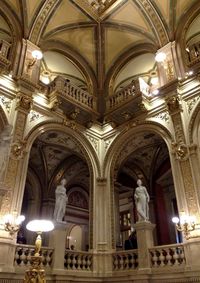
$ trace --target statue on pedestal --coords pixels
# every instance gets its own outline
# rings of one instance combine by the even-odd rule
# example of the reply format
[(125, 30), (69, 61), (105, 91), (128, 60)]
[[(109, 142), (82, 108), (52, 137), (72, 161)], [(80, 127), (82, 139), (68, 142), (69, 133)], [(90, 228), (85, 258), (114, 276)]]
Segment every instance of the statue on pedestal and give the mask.
[(142, 186), (142, 182), (139, 178), (137, 181), (137, 183), (138, 187), (136, 188), (134, 196), (137, 212), (138, 218), (138, 222), (145, 221), (149, 221), (149, 204), (148, 204), (150, 199), (146, 187)]
[(58, 185), (55, 191), (56, 202), (55, 205), (54, 214), (53, 218), (58, 222), (62, 222), (65, 214), (66, 209), (66, 205), (68, 200), (66, 193), (66, 189), (65, 186), (67, 182), (66, 179), (62, 179), (60, 185)]

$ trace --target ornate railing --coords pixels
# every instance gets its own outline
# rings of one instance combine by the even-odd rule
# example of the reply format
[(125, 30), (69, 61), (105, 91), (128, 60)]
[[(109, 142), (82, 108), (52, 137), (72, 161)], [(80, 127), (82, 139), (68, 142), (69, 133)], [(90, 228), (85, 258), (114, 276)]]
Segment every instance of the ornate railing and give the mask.
[(176, 266), (185, 265), (185, 259), (184, 246), (181, 244), (177, 244), (175, 245), (159, 246), (149, 249), (151, 258), (152, 266), (154, 268), (169, 266)]
[(188, 65), (191, 66), (199, 62), (200, 62), (200, 42), (198, 42), (194, 44), (189, 47), (187, 51), (187, 57)]
[(136, 269), (138, 266), (138, 254), (137, 250), (130, 250), (128, 251), (122, 251), (114, 253), (113, 254), (112, 256), (113, 260), (113, 269), (114, 271), (131, 270)]
[[(31, 256), (35, 255), (34, 254), (34, 252), (35, 246), (29, 245), (24, 245), (20, 244), (20, 245), (17, 244), (15, 252), (14, 265), (17, 266), (23, 267), (24, 266), (30, 265), (31, 261)], [(52, 262), (53, 253), (53, 249), (48, 247), (42, 247), (41, 251), (42, 261), (42, 265), (46, 267), (50, 267)]]
[(65, 252), (64, 261), (64, 265), (65, 269), (70, 270), (75, 270), (90, 271), (92, 270), (93, 258), (92, 254), (88, 252), (84, 252), (80, 251), (76, 252), (77, 251), (66, 250)]
[(83, 90), (69, 81), (69, 80), (64, 78), (60, 76), (57, 76), (54, 81), (50, 84), (49, 88), (50, 94), (51, 96), (51, 93), (56, 92), (64, 97), (68, 98), (68, 100), (72, 101), (72, 100), (76, 103), (85, 107), (91, 110), (97, 111), (96, 110), (96, 99), (94, 96)]
[(114, 108), (119, 106), (120, 105), (125, 102), (127, 102), (128, 99), (132, 98), (135, 94), (135, 86), (134, 82), (131, 82), (130, 84), (121, 90), (112, 95), (108, 97), (106, 102), (107, 110), (110, 110)]

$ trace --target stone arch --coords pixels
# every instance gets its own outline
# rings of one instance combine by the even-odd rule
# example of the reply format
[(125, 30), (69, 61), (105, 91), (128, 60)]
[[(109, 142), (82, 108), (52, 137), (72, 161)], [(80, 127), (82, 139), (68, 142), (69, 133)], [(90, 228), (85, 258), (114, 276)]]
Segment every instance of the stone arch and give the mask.
[[(89, 142), (84, 135), (79, 132), (67, 127), (62, 124), (54, 122), (45, 122), (36, 126), (29, 132), (25, 138), (25, 140), (27, 144), (26, 149), (29, 153), (33, 143), (38, 136), (47, 131), (54, 130), (62, 132), (67, 134), (70, 135), (75, 142), (80, 148), (82, 152), (88, 166), (90, 175), (90, 211), (92, 216), (93, 210), (93, 184), (94, 176), (96, 177), (100, 175), (100, 166), (98, 160), (97, 155), (91, 144)], [(25, 158), (22, 162), (23, 162), (23, 172), (27, 172), (29, 158), (29, 154), (27, 154)], [(18, 199), (22, 199), (25, 181), (25, 179), (26, 173), (24, 177), (24, 180), (20, 183), (22, 184), (21, 191), (21, 198)], [(93, 228), (92, 225), (92, 221), (90, 221), (90, 230), (91, 232)], [(93, 246), (92, 239), (90, 239), (90, 244), (91, 248)]]
[[(104, 163), (104, 167), (103, 165), (104, 171), (103, 176), (107, 177), (109, 171), (110, 177), (110, 192), (111, 208), (113, 215), (115, 215), (114, 208), (114, 191), (115, 171), (115, 167), (118, 159), (125, 145), (129, 143), (133, 138), (134, 134), (147, 130), (148, 132), (152, 132), (160, 136), (165, 142), (169, 150), (170, 142), (172, 139), (172, 137), (168, 130), (163, 126), (155, 122), (151, 122), (147, 121), (142, 124), (139, 125), (125, 130), (116, 138), (114, 143), (111, 146), (108, 151), (105, 158)], [(111, 220), (112, 242), (113, 248), (115, 248), (115, 237), (114, 233), (115, 229), (114, 219), (113, 216)]]
[[(146, 122), (148, 121), (144, 122), (144, 123), (134, 127), (127, 129), (129, 130), (124, 130), (115, 140), (115, 144), (109, 148), (104, 161), (104, 167), (103, 165), (104, 170), (103, 175), (107, 172), (111, 172), (111, 176), (114, 171), (113, 170), (113, 169), (121, 150), (124, 145), (125, 140), (127, 144), (129, 142), (128, 141), (132, 139), (133, 134), (137, 133), (138, 132), (142, 132), (146, 130), (151, 131), (157, 134), (162, 138), (163, 138), (166, 143), (166, 144), (169, 149), (170, 141), (172, 141), (172, 136), (168, 130), (163, 126), (155, 122)], [(115, 155), (116, 151), (119, 154)]]

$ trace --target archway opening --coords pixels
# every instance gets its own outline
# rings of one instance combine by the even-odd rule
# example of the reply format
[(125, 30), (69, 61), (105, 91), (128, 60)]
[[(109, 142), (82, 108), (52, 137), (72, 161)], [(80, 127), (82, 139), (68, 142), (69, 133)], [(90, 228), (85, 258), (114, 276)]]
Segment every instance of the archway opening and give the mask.
[(177, 205), (173, 179), (168, 149), (164, 140), (156, 133), (149, 131), (145, 131), (133, 135), (123, 146), (118, 157), (115, 169), (116, 179), (115, 186), (116, 230), (116, 246), (123, 249), (132, 249), (126, 245), (133, 230), (134, 223), (138, 222), (138, 216), (135, 198), (135, 190), (137, 186), (137, 180), (141, 178), (143, 186), (145, 186), (150, 197), (149, 205), (149, 221), (156, 224), (156, 227), (154, 233), (154, 242), (158, 245), (162, 245), (174, 243), (181, 240), (175, 229), (174, 225), (171, 220), (174, 215), (177, 215)]
[[(65, 133), (58, 131), (49, 130), (37, 137), (33, 144), (31, 149), (24, 195), (22, 206), (22, 211), (26, 217), (26, 222), (22, 225), (25, 226), (28, 221), (37, 218), (43, 218), (53, 220), (56, 225), (56, 220), (54, 219), (55, 199), (55, 191), (57, 187), (63, 179), (66, 179), (66, 195), (68, 199), (65, 209), (65, 213), (62, 218), (63, 225), (66, 225), (66, 231), (67, 235), (72, 226), (77, 225), (83, 225), (83, 228), (86, 232), (82, 234), (87, 243), (89, 243), (89, 207), (90, 183), (90, 171), (85, 157), (79, 144), (75, 138)], [(24, 228), (23, 231), (27, 244), (33, 244), (33, 239)], [(44, 244), (48, 244), (48, 239), (46, 235), (44, 238)]]

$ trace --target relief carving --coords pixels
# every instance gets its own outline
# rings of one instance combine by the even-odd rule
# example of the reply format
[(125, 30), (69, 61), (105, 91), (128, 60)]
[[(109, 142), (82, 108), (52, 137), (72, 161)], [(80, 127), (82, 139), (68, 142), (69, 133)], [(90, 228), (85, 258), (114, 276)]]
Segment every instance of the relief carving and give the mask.
[(171, 96), (173, 97), (168, 97), (170, 98), (166, 99), (166, 102), (170, 116), (172, 114), (174, 114), (181, 111), (182, 109), (180, 104), (179, 97), (177, 96)]
[(17, 108), (20, 108), (28, 112), (31, 110), (33, 102), (31, 97), (30, 97), (23, 95), (19, 95), (18, 97)]
[(19, 159), (23, 158), (25, 153), (26, 143), (25, 141), (21, 140), (18, 141), (12, 144), (11, 149), (11, 153), (13, 158), (18, 160)]

